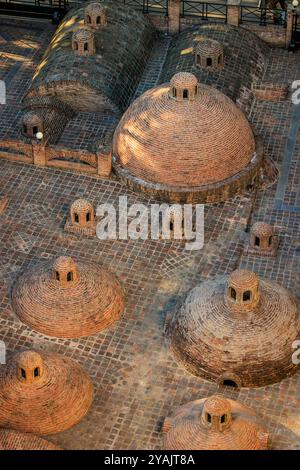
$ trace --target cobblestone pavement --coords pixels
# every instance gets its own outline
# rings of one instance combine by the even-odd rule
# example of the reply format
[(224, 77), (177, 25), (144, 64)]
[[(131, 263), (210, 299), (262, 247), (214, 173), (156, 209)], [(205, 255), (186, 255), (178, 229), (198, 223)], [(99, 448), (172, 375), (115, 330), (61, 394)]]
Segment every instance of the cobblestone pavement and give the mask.
[[(77, 197), (85, 197), (96, 205), (105, 202), (118, 203), (119, 195), (127, 195), (129, 204), (136, 202), (152, 203), (130, 191), (115, 180), (103, 180), (66, 171), (46, 169), (0, 160), (0, 194), (7, 194), (11, 200), (0, 218), (0, 338), (5, 341), (10, 351), (32, 347), (48, 351), (56, 351), (76, 359), (91, 376), (95, 387), (95, 399), (90, 413), (80, 424), (65, 432), (51, 437), (50, 440), (68, 449), (159, 449), (161, 445), (161, 425), (164, 418), (178, 406), (192, 400), (208, 396), (217, 391), (251, 406), (264, 417), (271, 436), (271, 444), (275, 449), (300, 448), (299, 394), (300, 390), (300, 373), (275, 385), (257, 389), (236, 390), (229, 387), (218, 389), (217, 385), (192, 376), (176, 363), (166, 344), (163, 327), (166, 314), (172, 312), (177, 299), (189, 289), (203, 280), (219, 274), (227, 273), (240, 266), (254, 269), (259, 275), (271, 278), (296, 292), (299, 287), (299, 212), (289, 209), (296, 207), (299, 187), (299, 130), (295, 136), (293, 125), (295, 108), (290, 101), (277, 103), (257, 100), (252, 109), (251, 120), (264, 139), (267, 151), (279, 167), (287, 168), (284, 188), (281, 194), (284, 204), (278, 209), (275, 199), (278, 183), (256, 194), (250, 193), (222, 204), (205, 206), (205, 245), (203, 251), (187, 252), (181, 242), (155, 241), (104, 241), (81, 238), (65, 233), (63, 229), (70, 205)], [(10, 289), (17, 275), (26, 267), (62, 254), (67, 254), (79, 260), (87, 259), (102, 262), (118, 275), (126, 291), (126, 309), (122, 319), (109, 330), (88, 338), (76, 340), (62, 340), (46, 337), (31, 330), (19, 322), (10, 309)], [(272, 223), (279, 233), (280, 242), (278, 256), (273, 260), (243, 255), (243, 248), (249, 225), (257, 219)], [(27, 71), (22, 85), (23, 66), (16, 71), (13, 67), (19, 61), (14, 57), (1, 62), (1, 79), (13, 69), (16, 74), (13, 78), (18, 84), (14, 102), (11, 87), (12, 104), (2, 109), (18, 109), (19, 100), (29, 81), (40, 52), (33, 48), (33, 43), (38, 37), (49, 40), (49, 31), (38, 31), (31, 28), (18, 30), (28, 46), (30, 40), (30, 57), (26, 55)], [(300, 75), (299, 54), (291, 55), (284, 51), (271, 51), (265, 73), (265, 81), (275, 71), (279, 81), (283, 79), (289, 81)], [(15, 130), (16, 122), (5, 121), (0, 110), (1, 136)], [(4, 31), (10, 43), (0, 42), (0, 50), (10, 51), (15, 29), (8, 26)], [(288, 137), (292, 131), (294, 141), (294, 154), (286, 153)], [(163, 61), (165, 52), (163, 46), (160, 51), (153, 51), (152, 60), (158, 55)], [(141, 79), (140, 92), (147, 88), (147, 75)], [(152, 76), (148, 86), (153, 86)]]

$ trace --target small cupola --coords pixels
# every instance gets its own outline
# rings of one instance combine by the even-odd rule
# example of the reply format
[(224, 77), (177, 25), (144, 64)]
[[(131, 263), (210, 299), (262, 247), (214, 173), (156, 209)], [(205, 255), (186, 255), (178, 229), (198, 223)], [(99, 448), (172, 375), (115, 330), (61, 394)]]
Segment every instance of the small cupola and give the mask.
[(258, 277), (254, 272), (242, 269), (239, 269), (232, 272), (228, 279), (227, 290), (225, 296), (227, 301), (232, 307), (236, 307), (238, 309), (243, 309), (250, 310), (256, 307), (258, 303), (260, 298), (259, 285), (259, 281)]
[(95, 217), (94, 209), (91, 203), (83, 199), (77, 199), (72, 205), (70, 210), (71, 214), (71, 221), (72, 225), (82, 227), (90, 227), (94, 225)]
[(93, 28), (98, 29), (107, 25), (107, 8), (106, 6), (102, 4), (97, 2), (93, 2), (86, 6), (85, 11), (85, 25)]
[(224, 56), (223, 45), (217, 41), (209, 38), (201, 38), (194, 46), (194, 50), (195, 66), (208, 71), (215, 71), (222, 70), (224, 66)]
[(201, 421), (202, 425), (208, 429), (221, 432), (230, 427), (232, 420), (231, 406), (228, 400), (220, 396), (216, 396), (209, 397), (205, 402), (203, 408), (201, 417)]
[(75, 54), (82, 56), (90, 56), (95, 54), (95, 39), (93, 31), (84, 28), (80, 28), (73, 33), (72, 40), (72, 48)]
[(43, 117), (37, 113), (33, 111), (29, 111), (23, 116), (22, 123), (22, 132), (24, 136), (31, 138), (35, 138), (36, 136), (39, 132), (44, 133), (44, 126)]
[(177, 101), (194, 101), (198, 94), (198, 81), (195, 75), (187, 72), (182, 72), (175, 74), (172, 78), (170, 82), (170, 87), (169, 96)]
[(274, 242), (275, 240), (273, 228), (272, 226), (266, 223), (262, 222), (255, 222), (251, 228), (250, 235), (250, 244), (251, 248), (255, 249), (255, 250), (264, 252), (265, 251), (269, 251), (271, 252), (274, 248)]
[(17, 377), (19, 381), (25, 384), (33, 384), (40, 380), (43, 375), (44, 370), (42, 357), (37, 353), (33, 351), (25, 351), (20, 354), (18, 358), (17, 365)]
[(77, 281), (79, 277), (76, 263), (74, 261), (71, 257), (61, 256), (55, 260), (52, 270), (52, 276), (53, 280), (57, 282), (61, 287), (70, 287)]

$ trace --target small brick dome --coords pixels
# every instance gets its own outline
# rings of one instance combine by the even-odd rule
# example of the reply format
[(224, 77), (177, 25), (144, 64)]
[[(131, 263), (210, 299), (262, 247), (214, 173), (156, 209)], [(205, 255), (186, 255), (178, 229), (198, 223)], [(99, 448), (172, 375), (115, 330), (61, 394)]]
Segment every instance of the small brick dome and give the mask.
[[(15, 353), (9, 363), (0, 372), (0, 422), (3, 427), (39, 435), (51, 434), (61, 432), (78, 423), (87, 413), (92, 402), (93, 388), (91, 381), (80, 366), (72, 360), (59, 354), (49, 353), (38, 353), (30, 351)], [(35, 380), (28, 382), (20, 380), (19, 369), (25, 367), (26, 378), (29, 372), (43, 365), (43, 373)]]
[(95, 219), (95, 215), (93, 205), (84, 199), (78, 199), (72, 204), (70, 209), (71, 215), (71, 223), (80, 225), (82, 227), (93, 226)]
[[(255, 274), (245, 270), (237, 270), (229, 276), (222, 276), (205, 282), (190, 291), (177, 307), (175, 313), (166, 325), (166, 332), (172, 350), (176, 357), (191, 373), (223, 385), (250, 387), (258, 387), (277, 382), (299, 370), (299, 366), (293, 364), (291, 359), (292, 343), (300, 337), (300, 317), (299, 302), (289, 291), (273, 282), (258, 278)], [(230, 299), (229, 287), (234, 288), (236, 292), (236, 299)], [(250, 296), (243, 298), (244, 292), (250, 292)]]
[(267, 449), (268, 445), (268, 435), (259, 418), (251, 409), (235, 401), (217, 395), (212, 397), (194, 401), (182, 406), (176, 411), (172, 417), (166, 419), (163, 426), (164, 437), (163, 446), (164, 450), (260, 450)]
[(34, 138), (38, 132), (44, 132), (44, 126), (43, 117), (37, 113), (33, 111), (29, 111), (23, 116), (22, 123), (22, 133), (27, 137)]
[(54, 444), (39, 437), (35, 436), (31, 434), (23, 433), (14, 430), (4, 429), (0, 429), (0, 450), (59, 450), (63, 450)]
[(97, 29), (99, 28), (107, 25), (107, 7), (100, 3), (95, 2), (88, 4), (85, 9), (85, 23), (86, 25)]
[(208, 71), (212, 71), (221, 70), (224, 66), (224, 58), (223, 45), (217, 41), (213, 39), (209, 38), (199, 38), (194, 47), (195, 65)]
[(40, 264), (29, 270), (19, 277), (13, 287), (12, 294), (12, 308), (20, 320), (35, 330), (47, 335), (64, 338), (75, 338), (94, 334), (106, 328), (119, 319), (124, 309), (124, 296), (123, 291), (116, 277), (107, 270), (95, 263), (80, 262), (76, 263), (69, 257), (61, 257), (56, 260)]
[(84, 56), (89, 56), (94, 54), (95, 52), (95, 40), (93, 31), (90, 30), (85, 28), (82, 28), (75, 30), (72, 36), (72, 48), (75, 54), (81, 55)]
[(204, 201), (209, 200), (210, 194), (220, 187), (225, 188), (220, 198), (228, 198), (238, 190), (239, 185), (231, 186), (242, 174), (244, 180), (249, 179), (252, 168), (258, 160), (255, 139), (250, 126), (241, 110), (227, 97), (219, 91), (204, 84), (199, 84), (195, 76), (189, 73), (177, 73), (168, 84), (161, 85), (146, 92), (133, 103), (124, 114), (114, 134), (113, 147), (113, 162), (116, 172), (131, 187), (149, 192), (166, 194), (174, 192), (182, 195), (181, 203), (188, 199), (191, 192), (203, 194)]

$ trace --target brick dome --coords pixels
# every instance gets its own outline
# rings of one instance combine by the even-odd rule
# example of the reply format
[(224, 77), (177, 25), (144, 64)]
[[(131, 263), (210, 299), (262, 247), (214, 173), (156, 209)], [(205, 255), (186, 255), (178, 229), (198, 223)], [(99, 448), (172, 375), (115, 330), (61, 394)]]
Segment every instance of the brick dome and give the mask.
[(263, 222), (257, 222), (253, 224), (251, 228), (251, 234), (255, 235), (253, 236), (264, 237), (269, 237), (273, 235), (273, 228), (270, 224)]
[(64, 431), (76, 424), (86, 415), (92, 402), (93, 388), (91, 381), (80, 366), (74, 361), (61, 355), (52, 353), (37, 353), (32, 350), (14, 354), (8, 364), (0, 371), (0, 422), (3, 427), (40, 435), (52, 434)]
[(31, 434), (23, 433), (14, 430), (4, 429), (0, 429), (0, 450), (63, 450), (59, 448), (59, 447), (41, 438)]
[(90, 212), (88, 211), (94, 212), (93, 205), (86, 200), (84, 199), (77, 199), (76, 202), (75, 200), (71, 206), (71, 211), (73, 211), (79, 213), (83, 213)]
[(211, 396), (213, 397), (197, 400), (189, 403), (179, 408), (172, 417), (166, 419), (163, 426), (164, 438), (162, 447), (166, 450), (262, 450), (267, 448), (268, 435), (259, 418), (251, 409), (235, 401), (219, 396)]
[(106, 328), (119, 319), (124, 309), (124, 297), (122, 289), (116, 277), (103, 267), (93, 263), (81, 262), (75, 263), (71, 257), (60, 257), (56, 260), (42, 263), (28, 270), (19, 277), (13, 287), (12, 294), (12, 308), (21, 321), (27, 324), (35, 330), (47, 335), (64, 338), (75, 338), (94, 334)]
[(289, 291), (271, 281), (259, 279), (255, 274), (245, 270), (238, 270), (229, 276), (224, 276), (203, 282), (201, 285), (191, 290), (178, 306), (172, 319), (168, 320), (166, 330), (171, 348), (179, 362), (183, 364), (191, 373), (220, 384), (249, 387), (258, 387), (277, 382), (297, 371), (300, 367), (293, 364), (291, 358), (293, 341), (300, 337), (300, 318), (299, 303)]
[[(132, 187), (159, 195), (159, 191), (163, 199), (189, 201), (197, 192), (199, 201), (223, 200), (239, 190), (237, 180), (242, 179), (242, 186), (254, 178), (254, 169), (260, 160), (261, 149), (255, 153), (256, 145), (254, 136), (249, 124), (241, 110), (224, 94), (215, 89), (203, 84), (199, 84), (194, 74), (181, 72), (175, 75), (169, 84), (163, 84), (146, 92), (134, 102), (124, 114), (115, 132), (113, 145), (114, 165), (117, 174)], [(217, 191), (218, 195), (215, 198), (211, 195)]]
[(73, 40), (80, 42), (90, 41), (94, 36), (93, 32), (91, 30), (84, 28), (80, 28), (73, 33)]

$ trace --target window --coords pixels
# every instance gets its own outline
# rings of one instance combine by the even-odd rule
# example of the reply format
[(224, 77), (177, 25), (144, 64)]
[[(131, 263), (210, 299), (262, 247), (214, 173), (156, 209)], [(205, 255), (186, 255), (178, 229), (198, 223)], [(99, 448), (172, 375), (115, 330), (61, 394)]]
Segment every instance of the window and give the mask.
[(199, 54), (196, 56), (196, 64), (199, 65), (201, 64), (201, 58)]
[(73, 281), (73, 273), (72, 272), (68, 272), (67, 277), (67, 282), (69, 282)]
[(75, 223), (79, 223), (79, 217), (77, 213), (75, 213), (74, 216)]
[(99, 24), (101, 23), (101, 19), (100, 16), (97, 16), (96, 23)]
[(236, 300), (236, 290), (234, 288), (230, 288), (230, 297), (234, 300)]
[(174, 86), (172, 92), (174, 98), (178, 97), (177, 96), (177, 90)]
[(170, 222), (170, 231), (173, 231), (174, 229), (174, 224), (171, 220)]
[(188, 99), (189, 97), (189, 91), (186, 89), (184, 89), (183, 92), (183, 99)]
[(74, 49), (77, 50), (78, 50), (78, 44), (76, 40), (74, 43)]
[(23, 124), (23, 131), (26, 135), (27, 133), (27, 125), (25, 124)]
[(90, 222), (91, 218), (91, 215), (89, 211), (86, 215), (86, 222)]
[(21, 369), (21, 377), (24, 379), (26, 379), (26, 372), (22, 367)]
[(249, 290), (244, 292), (243, 293), (243, 301), (250, 301), (252, 296), (251, 290), (250, 292)]
[(223, 62), (221, 60), (222, 58), (221, 54), (218, 58), (218, 63), (219, 65)]
[(60, 280), (60, 276), (59, 272), (56, 271), (55, 276), (57, 281), (58, 280), (59, 281)]
[(87, 21), (90, 25), (91, 23), (91, 19), (90, 15), (87, 15)]
[(271, 246), (272, 242), (272, 236), (270, 236), (269, 239), (269, 246)]
[(227, 415), (225, 414), (221, 416), (220, 420), (221, 424), (225, 424), (227, 421)]
[(260, 238), (256, 236), (255, 237), (255, 241), (254, 242), (255, 246), (260, 246)]
[(195, 95), (197, 95), (198, 91), (198, 87), (196, 84), (195, 89)]
[(86, 41), (84, 44), (84, 51), (88, 51), (88, 44)]
[(206, 414), (206, 421), (209, 423), (211, 423), (212, 419), (211, 418), (211, 414), (207, 413)]
[(37, 126), (33, 126), (33, 135), (36, 135), (38, 132), (38, 127)]
[(40, 376), (40, 371), (39, 367), (36, 367), (34, 370), (34, 376), (35, 378)]
[(212, 59), (211, 58), (207, 58), (206, 63), (206, 64), (208, 67), (212, 66)]
[(227, 379), (223, 380), (223, 385), (225, 386), (229, 386), (235, 388), (237, 388), (237, 383), (235, 381)]

